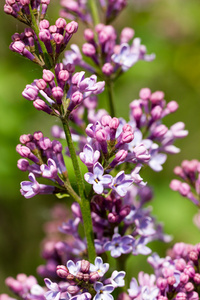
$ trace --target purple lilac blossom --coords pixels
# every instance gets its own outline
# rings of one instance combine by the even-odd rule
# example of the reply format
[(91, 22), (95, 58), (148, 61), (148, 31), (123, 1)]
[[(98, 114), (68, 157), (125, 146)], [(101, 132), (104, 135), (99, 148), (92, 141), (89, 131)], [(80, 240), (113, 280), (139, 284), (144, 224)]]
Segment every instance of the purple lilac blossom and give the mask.
[(94, 185), (93, 186), (94, 191), (98, 194), (102, 194), (105, 186), (106, 188), (112, 181), (112, 176), (110, 175), (102, 175), (104, 174), (104, 170), (102, 166), (99, 162), (98, 162), (94, 164), (93, 169), (93, 173), (89, 172), (84, 175), (85, 180), (90, 184)]

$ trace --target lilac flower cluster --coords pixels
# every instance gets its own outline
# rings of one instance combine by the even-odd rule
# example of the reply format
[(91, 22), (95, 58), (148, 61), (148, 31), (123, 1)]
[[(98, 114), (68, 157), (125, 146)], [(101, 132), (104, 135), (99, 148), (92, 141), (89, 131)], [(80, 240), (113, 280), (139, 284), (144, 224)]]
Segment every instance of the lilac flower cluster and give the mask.
[(178, 191), (182, 196), (187, 198), (191, 201), (197, 206), (199, 207), (200, 203), (199, 201), (200, 189), (200, 162), (194, 159), (190, 161), (186, 160), (184, 160), (181, 164), (181, 166), (179, 166), (175, 167), (174, 171), (175, 175), (176, 175), (183, 180), (183, 182), (179, 180), (175, 179), (172, 180), (170, 184), (170, 188), (175, 191)]
[[(60, 13), (63, 17), (69, 19), (73, 20), (77, 19), (80, 20), (88, 25), (91, 25), (92, 21), (92, 17), (88, 8), (89, 4), (87, 0), (86, 1), (76, 0), (61, 0), (61, 5), (63, 8)], [(104, 13), (105, 17), (105, 23), (108, 24), (117, 17), (120, 12), (125, 8), (127, 4), (127, 0), (100, 0), (98, 1), (100, 6), (100, 7)]]
[[(127, 0), (99, 0), (98, 4), (92, 0), (62, 0), (62, 16), (72, 19), (68, 24), (64, 18), (56, 19), (55, 25), (51, 25), (45, 16), (50, 0), (7, 0), (3, 10), (29, 26), (22, 34), (14, 33), (10, 49), (38, 64), (43, 70), (42, 78), (38, 79), (27, 85), (22, 94), (25, 99), (33, 102), (34, 107), (56, 117), (62, 123), (62, 128), (54, 125), (52, 132), (56, 139), (65, 138), (67, 142), (66, 154), (71, 158), (76, 181), (76, 188), (71, 183), (62, 152), (62, 144), (58, 141), (44, 137), (41, 131), (22, 135), (16, 149), (22, 158), (18, 162), (18, 168), (22, 171), (28, 171), (30, 181), (21, 182), (21, 194), (27, 199), (39, 194), (51, 194), (70, 195), (73, 200), (70, 217), (64, 208), (56, 208), (53, 217), (53, 222), (46, 225), (47, 237), (43, 240), (42, 256), (47, 262), (36, 270), (44, 279), (46, 287), (41, 287), (33, 276), (19, 274), (16, 279), (9, 277), (6, 281), (7, 286), (22, 300), (112, 300), (117, 293), (116, 288), (124, 288), (125, 264), (130, 255), (147, 255), (151, 253), (148, 243), (154, 240), (169, 242), (171, 237), (164, 234), (162, 227), (151, 214), (151, 209), (145, 206), (152, 198), (153, 194), (140, 175), (140, 170), (146, 164), (156, 171), (160, 171), (169, 154), (179, 153), (179, 149), (174, 144), (174, 140), (187, 136), (184, 123), (178, 122), (168, 128), (162, 122), (164, 117), (177, 110), (178, 105), (176, 101), (165, 102), (163, 91), (152, 92), (147, 88), (140, 90), (139, 99), (130, 102), (130, 118), (128, 122), (121, 118), (116, 118), (112, 90), (114, 80), (140, 60), (151, 61), (156, 55), (146, 55), (146, 48), (138, 38), (134, 38), (134, 30), (126, 27), (121, 31), (119, 40), (114, 27), (110, 24), (127, 4)], [(200, 245), (192, 246), (181, 243), (175, 245), (169, 256), (163, 259), (154, 253), (148, 260), (155, 270), (155, 275), (139, 274), (139, 285), (133, 277), (127, 293), (122, 294), (116, 299), (165, 300), (169, 299), (186, 300), (198, 300), (200, 277), (199, 271)], [(191, 192), (190, 186), (196, 189), (196, 195), (200, 194), (200, 163), (196, 161), (182, 163), (182, 167), (177, 167), (175, 173), (188, 183), (173, 180), (171, 184), (172, 189), (177, 190), (198, 205), (200, 200)], [(91, 64), (84, 60), (78, 46), (72, 44), (71, 49), (65, 52), (65, 58), (61, 64), (57, 62), (78, 27), (77, 18), (88, 25), (84, 32), (85, 42), (82, 47), (83, 54), (91, 59)], [(109, 98), (110, 114), (103, 109), (97, 109), (98, 103), (97, 95), (104, 91), (106, 85)], [(109, 269), (109, 257), (116, 259), (116, 263), (122, 270)], [(83, 177), (80, 161), (88, 168)], [(48, 180), (50, 185), (37, 182), (37, 178)], [(99, 20), (98, 8), (102, 8), (102, 24)], [(0, 296), (0, 300), (12, 300), (5, 294)], [(75, 66), (81, 67), (83, 71), (75, 72)], [(88, 78), (84, 71), (89, 71), (92, 75)], [(104, 81), (98, 81), (97, 76), (101, 77)]]
[(29, 0), (7, 0), (4, 2), (6, 2), (4, 6), (4, 12), (16, 18), (20, 21), (28, 25), (32, 25), (32, 20), (30, 8), (31, 6), (31, 10), (35, 13), (34, 14), (37, 20), (43, 20), (46, 14), (49, 3), (50, 5), (50, 0), (39, 0), (35, 1)]
[[(75, 32), (76, 33), (78, 29), (78, 24), (74, 21), (67, 24), (64, 18), (60, 18), (56, 20), (55, 25), (50, 25), (48, 20), (44, 19), (39, 22), (39, 32), (37, 33), (31, 28), (25, 28), (24, 32), (20, 34), (16, 32), (12, 37), (13, 42), (9, 45), (11, 50), (20, 54), (24, 56), (44, 68), (49, 67), (49, 63), (55, 65), (57, 61), (59, 56), (66, 47), (66, 46)], [(47, 59), (46, 55), (43, 51), (43, 47), (48, 52), (49, 58)]]
[[(28, 276), (22, 273), (17, 275), (16, 280), (12, 277), (8, 277), (5, 282), (6, 284), (13, 293), (21, 299), (32, 299), (45, 300), (44, 293), (45, 293), (45, 289), (39, 285), (35, 277), (31, 275), (32, 276)], [(3, 300), (17, 300), (13, 298), (11, 298), (5, 294), (1, 295), (0, 294), (0, 299)]]
[(135, 278), (132, 279), (130, 285), (130, 289), (128, 289), (128, 294), (131, 299), (146, 299), (148, 294), (149, 299), (168, 300), (166, 299), (187, 300), (199, 300), (199, 286), (200, 282), (199, 265), (200, 249), (200, 245), (198, 244), (194, 246), (189, 244), (181, 243), (176, 243), (173, 248), (173, 249), (169, 251), (169, 255), (164, 258), (161, 258), (155, 253), (147, 259), (148, 261), (154, 269), (155, 274), (151, 275), (145, 274), (142, 272), (138, 276), (139, 286)]
[[(18, 168), (22, 171), (29, 171), (29, 177), (30, 181), (23, 181), (21, 184), (21, 191), (22, 195), (26, 198), (30, 198), (38, 194), (45, 194), (58, 193), (64, 190), (64, 180), (67, 176), (67, 172), (62, 153), (62, 146), (60, 142), (55, 140), (52, 141), (48, 138), (43, 136), (42, 132), (35, 132), (32, 136), (31, 134), (25, 135), (25, 134), (20, 137), (20, 142), (23, 144), (18, 144), (16, 148), (17, 152), (24, 158), (19, 159), (17, 164)], [(39, 184), (36, 179), (41, 177), (49, 179), (52, 185)]]
[[(103, 253), (110, 252), (111, 256), (119, 259), (123, 255), (124, 262), (131, 253), (135, 256), (139, 254), (146, 255), (151, 254), (151, 249), (145, 245), (154, 240), (161, 240), (168, 243), (171, 239), (170, 236), (163, 234), (162, 227), (151, 215), (151, 209), (142, 207), (153, 198), (151, 189), (146, 186), (139, 189), (135, 187), (131, 189), (123, 200), (113, 194), (105, 198), (99, 195), (93, 196), (91, 203), (91, 213), (93, 225), (95, 247), (97, 255), (102, 255)], [(43, 245), (42, 256), (46, 261), (46, 265), (39, 266), (38, 273), (43, 277), (48, 277), (54, 280), (58, 280), (56, 273), (56, 266), (68, 260), (76, 261), (78, 259), (87, 257), (87, 247), (86, 242), (79, 233), (82, 223), (82, 216), (80, 208), (77, 203), (72, 203), (71, 210), (74, 216), (63, 222), (59, 227), (59, 231), (66, 236), (61, 236), (57, 233), (52, 239), (52, 232), (50, 237), (44, 240)]]
[[(82, 47), (82, 51), (85, 56), (91, 58), (92, 64), (87, 64), (82, 57), (81, 53), (79, 49), (76, 45), (71, 45), (71, 51), (66, 51), (65, 56), (64, 63), (67, 64), (69, 63), (83, 67), (87, 70), (94, 73), (100, 68), (101, 74), (106, 80), (110, 79), (114, 80), (116, 78), (122, 73), (126, 71), (136, 63), (140, 60), (151, 61), (155, 58), (155, 54), (147, 55), (146, 52), (146, 48), (143, 44), (142, 46), (140, 38), (134, 38), (132, 42), (131, 46), (127, 43), (132, 39), (134, 35), (134, 30), (128, 27), (123, 29), (120, 36), (120, 45), (117, 44), (117, 35), (114, 27), (110, 25), (98, 24), (95, 28), (96, 34), (90, 28), (85, 29), (84, 33), (84, 37), (86, 41)], [(98, 42), (96, 42), (95, 38), (95, 34), (98, 36)], [(97, 67), (93, 67), (94, 64)]]
[(111, 294), (115, 288), (124, 286), (124, 280), (125, 272), (123, 271), (119, 272), (113, 271), (110, 278), (104, 279), (105, 274), (109, 268), (109, 264), (103, 262), (101, 257), (96, 257), (95, 264), (90, 263), (86, 260), (80, 260), (75, 263), (71, 260), (67, 261), (66, 266), (62, 265), (57, 265), (57, 274), (63, 280), (59, 283), (53, 283), (50, 279), (46, 278), (45, 283), (48, 289), (48, 290), (45, 294), (45, 298), (48, 300), (61, 299), (70, 299), (74, 300), (83, 299), (92, 299), (97, 300), (101, 299), (106, 300), (113, 300), (114, 298)]
[(24, 90), (22, 94), (25, 99), (32, 101), (34, 106), (37, 110), (41, 110), (49, 114), (57, 116), (69, 116), (72, 111), (82, 104), (84, 100), (89, 98), (93, 94), (98, 94), (102, 92), (104, 88), (105, 82), (97, 82), (97, 78), (94, 74), (88, 78), (85, 78), (85, 72), (78, 72), (73, 75), (74, 69), (69, 66), (65, 67), (60, 63), (55, 66), (55, 76), (52, 71), (45, 69), (43, 71), (43, 77), (40, 79), (36, 79), (32, 84), (28, 84)]

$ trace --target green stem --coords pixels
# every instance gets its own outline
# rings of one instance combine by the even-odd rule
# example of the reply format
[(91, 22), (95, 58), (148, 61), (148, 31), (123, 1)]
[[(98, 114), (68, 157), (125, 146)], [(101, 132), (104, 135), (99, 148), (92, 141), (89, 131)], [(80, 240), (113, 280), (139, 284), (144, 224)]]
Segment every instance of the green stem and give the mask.
[(113, 83), (109, 81), (106, 82), (107, 84), (108, 98), (109, 102), (109, 108), (111, 117), (115, 117), (116, 115), (114, 101), (113, 85)]
[(96, 256), (94, 244), (93, 229), (91, 216), (90, 203), (88, 199), (86, 199), (85, 194), (85, 188), (78, 160), (76, 154), (76, 153), (72, 139), (70, 130), (69, 125), (67, 120), (63, 118), (61, 118), (61, 119), (65, 133), (67, 142), (69, 149), (70, 154), (77, 182), (80, 198), (80, 202), (79, 202), (82, 214), (84, 229), (87, 242), (88, 251), (88, 255), (89, 261), (93, 263), (95, 259)]
[(88, 2), (90, 9), (92, 17), (94, 23), (94, 27), (95, 26), (100, 23), (99, 18), (98, 10), (96, 0), (89, 0)]

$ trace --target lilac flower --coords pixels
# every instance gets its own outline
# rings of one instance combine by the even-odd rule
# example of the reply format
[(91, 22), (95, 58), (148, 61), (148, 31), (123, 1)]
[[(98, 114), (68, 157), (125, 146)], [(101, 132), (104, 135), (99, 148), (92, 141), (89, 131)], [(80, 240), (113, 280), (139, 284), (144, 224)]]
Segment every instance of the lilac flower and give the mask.
[(134, 238), (130, 235), (125, 236), (121, 237), (121, 235), (117, 233), (113, 235), (112, 240), (105, 243), (104, 248), (107, 251), (111, 251), (111, 256), (116, 258), (120, 256), (122, 255), (120, 254), (126, 254), (131, 252), (132, 250), (132, 244), (134, 240)]
[(38, 194), (52, 194), (55, 188), (54, 186), (45, 185), (43, 184), (39, 184), (35, 178), (35, 175), (32, 173), (30, 173), (28, 177), (29, 177), (30, 181), (25, 181), (21, 182), (21, 190), (20, 190), (22, 195), (27, 199), (32, 197)]
[(94, 284), (94, 288), (97, 293), (94, 297), (93, 299), (96, 300), (112, 300), (114, 299), (112, 295), (109, 294), (112, 293), (114, 289), (113, 285), (109, 284), (104, 286), (103, 283), (99, 282), (97, 282)]
[(150, 241), (145, 237), (139, 237), (138, 239), (134, 240), (133, 245), (132, 243), (133, 249), (132, 254), (135, 255), (141, 254), (143, 255), (147, 255), (151, 253), (151, 249), (146, 246), (146, 244)]
[(142, 236), (149, 236), (155, 234), (156, 232), (154, 228), (154, 223), (151, 217), (143, 217), (145, 218), (137, 219), (136, 218), (135, 223), (137, 227), (137, 232)]
[(94, 271), (98, 272), (99, 276), (101, 277), (107, 272), (109, 268), (109, 264), (107, 263), (103, 263), (103, 261), (101, 257), (96, 257), (95, 261), (95, 265), (94, 266), (91, 262), (90, 267), (90, 271), (92, 272), (96, 272)]
[(42, 173), (42, 176), (46, 178), (53, 179), (57, 177), (57, 167), (55, 161), (53, 159), (49, 158), (47, 162), (48, 165), (43, 164), (43, 165), (40, 166), (40, 169)]
[(130, 283), (130, 289), (128, 289), (129, 296), (134, 299), (135, 298), (140, 294), (140, 290), (142, 289), (138, 286), (138, 283), (136, 279), (134, 278), (133, 277)]
[(92, 147), (88, 144), (86, 144), (83, 149), (83, 152), (80, 153), (79, 156), (82, 162), (89, 168), (91, 168), (98, 160), (100, 156), (100, 152), (98, 150), (94, 151)]
[(67, 267), (70, 273), (74, 275), (75, 275), (80, 271), (81, 265), (81, 261), (79, 261), (75, 264), (72, 260), (69, 260), (67, 263)]
[(141, 291), (141, 295), (143, 300), (156, 300), (159, 293), (159, 289), (155, 287), (156, 288), (151, 289), (147, 286), (143, 286)]
[(127, 188), (133, 183), (133, 179), (128, 179), (125, 174), (124, 171), (120, 171), (117, 175), (113, 180), (112, 185), (110, 187), (115, 191), (116, 191), (119, 196), (123, 197), (125, 196), (127, 192)]
[(123, 271), (117, 272), (119, 271), (114, 270), (116, 271), (113, 271), (113, 272), (110, 279), (111, 280), (111, 284), (116, 288), (117, 287), (123, 287), (125, 284), (124, 278), (126, 273)]
[(50, 279), (46, 278), (44, 280), (46, 285), (49, 290), (49, 291), (45, 293), (45, 296), (46, 300), (59, 300), (61, 295), (61, 290), (58, 285), (57, 283), (53, 283)]
[(95, 162), (93, 169), (93, 173), (89, 172), (84, 175), (85, 180), (90, 184), (93, 184), (93, 188), (96, 193), (98, 194), (102, 194), (104, 189), (104, 186), (108, 186), (112, 181), (112, 176), (110, 175), (103, 175), (104, 171), (103, 167), (98, 161), (96, 164)]
[(123, 71), (126, 71), (132, 66), (139, 60), (139, 53), (131, 53), (131, 49), (129, 45), (126, 43), (124, 43), (120, 45), (119, 53), (115, 54), (113, 54), (111, 58), (112, 60), (112, 61), (121, 66)]
[(90, 300), (92, 297), (90, 293), (86, 292), (79, 294), (69, 298), (71, 299), (69, 300)]

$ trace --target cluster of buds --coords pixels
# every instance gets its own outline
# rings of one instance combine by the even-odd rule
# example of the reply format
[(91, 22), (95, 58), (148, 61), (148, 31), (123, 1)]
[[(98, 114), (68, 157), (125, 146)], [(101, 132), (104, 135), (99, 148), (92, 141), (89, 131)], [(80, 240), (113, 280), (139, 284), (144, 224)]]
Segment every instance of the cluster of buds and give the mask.
[[(74, 21), (67, 24), (64, 18), (60, 18), (56, 20), (55, 25), (50, 25), (48, 20), (44, 19), (40, 21), (38, 27), (39, 31), (38, 34), (31, 28), (26, 28), (24, 32), (20, 34), (16, 32), (12, 37), (13, 42), (9, 45), (11, 50), (20, 54), (24, 56), (44, 68), (53, 65), (54, 67), (56, 63), (59, 56), (65, 48), (68, 43), (73, 35), (73, 34), (77, 32), (78, 27), (78, 23)], [(48, 54), (48, 58), (43, 51), (44, 47)]]
[[(62, 146), (60, 142), (55, 140), (50, 141), (50, 139), (43, 136), (42, 132), (35, 132), (34, 134), (22, 135), (20, 138), (20, 142), (23, 144), (18, 144), (16, 148), (17, 152), (24, 158), (18, 160), (18, 168), (22, 171), (29, 171), (29, 177), (30, 181), (23, 181), (21, 184), (21, 191), (22, 195), (26, 198), (30, 198), (38, 194), (45, 194), (58, 193), (64, 189), (64, 182), (61, 180), (67, 177), (67, 171), (65, 166), (64, 159), (62, 153)], [(35, 178), (40, 177), (46, 178), (50, 180), (52, 185), (39, 184)], [(29, 161), (33, 162), (31, 165)]]
[(183, 122), (178, 122), (172, 125), (169, 129), (162, 123), (162, 119), (166, 116), (174, 112), (178, 109), (178, 105), (176, 101), (171, 101), (166, 104), (166, 102), (164, 99), (164, 93), (161, 91), (157, 91), (153, 93), (147, 88), (145, 88), (140, 90), (140, 98), (131, 102), (130, 107), (130, 123), (133, 127), (135, 131), (135, 138), (132, 143), (129, 144), (130, 147), (134, 147), (139, 143), (143, 143), (148, 150), (151, 157), (148, 164), (154, 171), (158, 171), (162, 170), (162, 165), (166, 160), (167, 157), (165, 153), (170, 154), (175, 154), (181, 150), (172, 144), (177, 139), (183, 138), (188, 135), (188, 131), (184, 129), (185, 126)]
[(79, 72), (72, 75), (74, 69), (69, 65), (65, 67), (61, 63), (55, 65), (55, 76), (52, 71), (44, 69), (43, 72), (43, 76), (41, 79), (37, 79), (31, 84), (27, 85), (22, 94), (25, 99), (32, 101), (34, 106), (37, 110), (41, 110), (49, 114), (58, 116), (62, 115), (62, 117), (67, 116), (75, 109), (82, 104), (84, 100), (89, 98), (93, 94), (97, 94), (102, 92), (104, 88), (105, 82), (97, 82), (97, 78), (94, 74), (88, 78), (84, 77), (85, 72)]
[(139, 275), (139, 287), (135, 278), (132, 279), (128, 292), (131, 299), (145, 299), (144, 295), (148, 293), (149, 297), (151, 295), (152, 299), (165, 300), (169, 299), (184, 300), (198, 300), (199, 298), (200, 277), (199, 270), (200, 246), (199, 244), (194, 246), (189, 244), (181, 243), (176, 243), (173, 248), (173, 249), (169, 251), (169, 255), (164, 258), (161, 258), (155, 253), (147, 259), (148, 261), (154, 269), (155, 274), (150, 275), (141, 273)]
[(4, 6), (4, 12), (16, 18), (20, 21), (30, 26), (32, 25), (32, 14), (34, 14), (35, 19), (38, 21), (43, 20), (46, 14), (48, 6), (51, 0), (5, 0), (6, 4)]
[(178, 179), (173, 179), (170, 184), (170, 188), (175, 191), (178, 191), (182, 196), (187, 198), (191, 201), (197, 206), (199, 207), (200, 205), (199, 199), (200, 193), (200, 163), (199, 161), (194, 159), (190, 161), (186, 160), (183, 161), (180, 166), (175, 167), (174, 171), (175, 175), (176, 175), (184, 181), (176, 180)]
[(76, 264), (71, 260), (67, 261), (66, 267), (63, 265), (57, 265), (57, 274), (63, 281), (59, 283), (53, 283), (50, 279), (46, 278), (45, 283), (48, 289), (48, 290), (45, 294), (45, 298), (48, 300), (60, 299), (79, 300), (83, 299), (87, 300), (92, 299), (97, 300), (101, 298), (109, 300), (113, 300), (114, 299), (111, 293), (118, 287), (124, 287), (124, 280), (125, 272), (123, 271), (118, 272), (116, 271), (113, 272), (110, 278), (104, 280), (104, 274), (108, 271), (109, 267), (109, 263), (103, 263), (101, 257), (96, 257), (95, 264), (90, 263), (85, 260), (79, 260)]
[[(89, 4), (87, 3), (90, 1), (72, 0), (61, 0), (61, 6), (63, 7), (60, 13), (62, 16), (68, 19), (75, 20), (73, 19), (78, 19), (87, 24), (90, 25), (92, 24), (92, 18), (90, 12), (88, 8)], [(105, 15), (105, 23), (108, 24), (116, 18), (121, 11), (125, 8), (127, 4), (127, 0), (119, 0), (115, 1), (111, 0), (99, 0), (100, 9), (101, 8)]]
[[(36, 278), (33, 276), (28, 276), (22, 273), (17, 275), (16, 280), (12, 277), (8, 277), (5, 281), (6, 284), (13, 293), (22, 299), (32, 299), (45, 300), (44, 293), (45, 293), (45, 289), (40, 286), (37, 282)], [(3, 300), (17, 300), (13, 298), (12, 298), (5, 294), (1, 295), (0, 294), (0, 299)]]
[[(101, 65), (101, 70), (103, 75), (106, 79), (111, 78), (113, 79), (118, 77), (121, 73), (126, 71), (135, 64), (139, 60), (151, 61), (155, 58), (155, 54), (147, 55), (146, 52), (146, 48), (143, 44), (142, 46), (140, 38), (134, 38), (131, 45), (127, 43), (133, 38), (134, 34), (134, 30), (130, 28), (124, 28), (121, 33), (120, 38), (120, 45), (117, 44), (117, 35), (113, 26), (110, 25), (98, 24), (95, 28), (98, 40), (96, 43), (94, 32), (89, 28), (84, 31), (84, 37), (86, 41), (82, 47), (82, 51), (84, 55), (91, 58), (94, 66), (95, 64), (98, 69)], [(75, 65), (80, 65), (78, 66), (85, 67), (89, 71), (95, 72), (95, 68), (91, 65), (85, 64), (87, 63), (83, 60), (79, 48), (75, 45), (71, 46), (72, 51), (65, 51), (65, 58), (64, 62), (67, 63), (71, 62)]]

